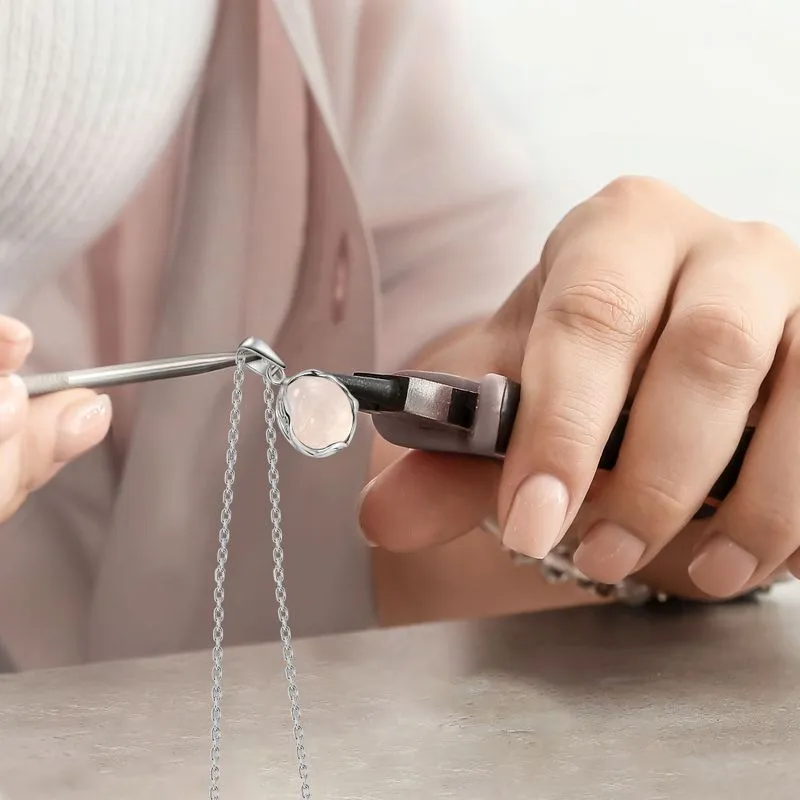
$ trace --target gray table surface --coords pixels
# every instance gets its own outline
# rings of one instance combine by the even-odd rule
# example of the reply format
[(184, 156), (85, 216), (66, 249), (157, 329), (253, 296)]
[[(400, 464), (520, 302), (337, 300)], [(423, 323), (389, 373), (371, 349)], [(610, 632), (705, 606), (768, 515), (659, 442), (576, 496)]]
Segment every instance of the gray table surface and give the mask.
[[(630, 799), (711, 800), (796, 800), (800, 795), (800, 602), (795, 595), (725, 608), (646, 613), (617, 608), (592, 608), (477, 623), (435, 625), (309, 640), (297, 644), (314, 797), (327, 800), (420, 800), (424, 798), (574, 800)], [(207, 797), (210, 656), (192, 655), (17, 675), (0, 679), (0, 792), (5, 800), (120, 800)], [(222, 765), (222, 799), (299, 797), (279, 649), (269, 645), (228, 651)]]

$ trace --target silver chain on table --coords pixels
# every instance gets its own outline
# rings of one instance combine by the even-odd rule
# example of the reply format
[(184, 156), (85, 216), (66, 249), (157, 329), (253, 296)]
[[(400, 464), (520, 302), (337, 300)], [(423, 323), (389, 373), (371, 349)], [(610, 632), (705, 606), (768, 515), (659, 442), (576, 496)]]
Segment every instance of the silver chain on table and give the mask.
[[(612, 600), (631, 605), (642, 605), (653, 599), (664, 601), (666, 596), (655, 593), (643, 583), (628, 578), (616, 584), (605, 584), (590, 579), (577, 568), (572, 559), (577, 543), (569, 540), (569, 535), (567, 540), (558, 544), (542, 560), (507, 551), (513, 563), (519, 566), (531, 566), (537, 569), (547, 583), (556, 584), (571, 582), (588, 592), (600, 598)], [(500, 528), (494, 516), (483, 520), (481, 526), (484, 530), (497, 538), (501, 538)]]
[[(301, 784), (301, 799), (310, 800), (311, 794), (298, 689), (285, 585), (282, 519), (280, 503), (275, 396), (274, 387), (285, 382), (285, 373), (279, 366), (270, 367), (264, 378), (264, 398), (271, 530), (273, 549), (273, 574), (290, 708), (299, 777)], [(235, 369), (223, 495), (214, 593), (211, 711), (210, 800), (219, 800), (222, 677), (223, 679), (223, 610), (225, 571), (228, 556), (239, 430), (241, 418), (242, 389), (245, 375), (245, 356), (239, 355)]]

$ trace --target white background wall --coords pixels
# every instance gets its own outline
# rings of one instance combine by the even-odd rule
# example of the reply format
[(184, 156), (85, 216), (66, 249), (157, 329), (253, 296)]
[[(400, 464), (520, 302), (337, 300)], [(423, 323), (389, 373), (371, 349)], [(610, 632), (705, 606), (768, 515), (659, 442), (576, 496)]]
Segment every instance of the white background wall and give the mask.
[(475, 30), (475, 55), (493, 63), (484, 80), (506, 115), (523, 130), (535, 156), (545, 205), (540, 223), (546, 232), (571, 206), (616, 176), (632, 172), (662, 177), (718, 212), (738, 217), (766, 219), (782, 226), (800, 242), (800, 0), (501, 0), (461, 0)]

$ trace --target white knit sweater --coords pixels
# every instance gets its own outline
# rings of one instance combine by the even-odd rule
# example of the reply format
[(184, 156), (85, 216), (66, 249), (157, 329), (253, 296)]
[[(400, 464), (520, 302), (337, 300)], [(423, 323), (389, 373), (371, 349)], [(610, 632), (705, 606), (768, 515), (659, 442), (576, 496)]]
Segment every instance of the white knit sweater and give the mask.
[(216, 18), (217, 0), (0, 0), (0, 311), (8, 309), (52, 269), (95, 237), (115, 216), (164, 147), (201, 72)]

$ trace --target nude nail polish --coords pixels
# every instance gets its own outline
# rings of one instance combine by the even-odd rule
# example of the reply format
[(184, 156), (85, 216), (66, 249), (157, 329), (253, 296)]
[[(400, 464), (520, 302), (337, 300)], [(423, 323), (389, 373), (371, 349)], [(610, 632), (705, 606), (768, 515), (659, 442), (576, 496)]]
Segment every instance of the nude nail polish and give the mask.
[(573, 564), (590, 579), (608, 584), (618, 583), (635, 571), (646, 549), (646, 543), (620, 525), (607, 521), (600, 521), (590, 529), (573, 555)]
[(111, 402), (107, 394), (99, 396), (72, 404), (63, 411), (57, 423), (56, 441), (54, 451), (54, 457), (57, 462), (62, 462), (71, 460), (98, 442), (98, 433), (105, 430), (111, 410)]
[(362, 490), (359, 497), (356, 512), (356, 518), (359, 532), (362, 538), (369, 548), (374, 548), (379, 547), (368, 537), (362, 524), (362, 511), (364, 503), (371, 489), (378, 479), (379, 475), (369, 481)]
[(520, 486), (514, 498), (510, 512), (503, 531), (502, 544), (511, 550), (533, 558), (542, 559), (548, 554), (563, 535), (569, 501), (568, 491), (562, 482), (553, 476), (544, 474), (529, 477)]
[(690, 565), (688, 571), (692, 580), (701, 591), (713, 597), (726, 598), (741, 592), (753, 578), (759, 563), (757, 558), (727, 536), (719, 534), (713, 537), (705, 543)]

